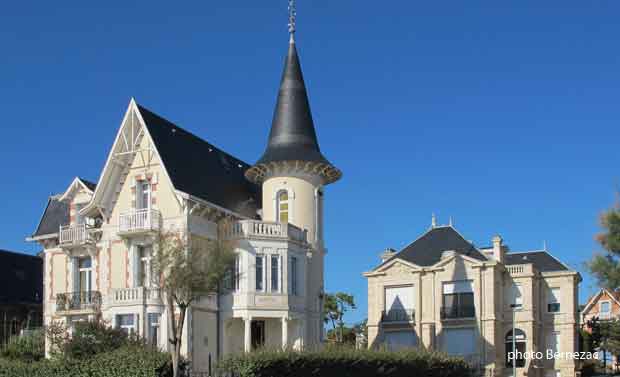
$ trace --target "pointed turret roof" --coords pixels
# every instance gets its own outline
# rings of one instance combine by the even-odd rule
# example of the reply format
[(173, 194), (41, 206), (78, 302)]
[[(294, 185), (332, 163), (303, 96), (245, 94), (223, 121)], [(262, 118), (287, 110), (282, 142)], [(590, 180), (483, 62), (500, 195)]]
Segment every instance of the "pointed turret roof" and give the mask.
[(247, 171), (246, 176), (253, 181), (260, 181), (271, 163), (298, 161), (311, 164), (315, 166), (320, 165), (325, 179), (325, 183), (330, 183), (340, 178), (341, 172), (330, 163), (321, 153), (313, 121), (306, 89), (294, 38), (291, 36), (289, 47), (282, 76), (267, 147), (263, 155), (258, 161), (253, 168)]

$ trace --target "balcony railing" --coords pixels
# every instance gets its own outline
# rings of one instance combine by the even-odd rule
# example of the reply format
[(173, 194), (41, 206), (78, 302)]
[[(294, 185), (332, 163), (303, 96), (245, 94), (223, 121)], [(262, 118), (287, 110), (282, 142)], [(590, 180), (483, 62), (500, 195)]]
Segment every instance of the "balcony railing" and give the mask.
[(119, 215), (119, 232), (124, 233), (145, 232), (159, 230), (161, 225), (161, 216), (159, 211), (154, 209), (138, 209), (140, 210), (135, 210), (125, 213)]
[(414, 309), (392, 309), (387, 311), (382, 311), (381, 321), (385, 323), (396, 322), (413, 322), (415, 319), (415, 313)]
[(161, 293), (158, 288), (138, 287), (132, 288), (125, 288), (113, 289), (111, 295), (111, 300), (113, 304), (143, 304), (147, 301), (154, 300), (161, 300)]
[(75, 311), (88, 310), (99, 311), (101, 307), (101, 293), (98, 291), (81, 291), (77, 292), (57, 293), (56, 300), (56, 311), (62, 312), (63, 311)]
[(453, 319), (474, 318), (475, 316), (475, 306), (452, 306), (450, 307), (441, 307), (441, 319)]
[(226, 232), (228, 238), (232, 239), (241, 238), (248, 238), (253, 237), (279, 239), (287, 239), (303, 243), (307, 242), (307, 231), (299, 228), (289, 223), (270, 222), (266, 222), (254, 220), (242, 220), (233, 223)]
[(86, 226), (86, 224), (79, 224), (75, 225), (70, 225), (60, 226), (59, 233), (59, 240), (61, 245), (79, 245), (87, 243), (91, 241), (90, 235)]

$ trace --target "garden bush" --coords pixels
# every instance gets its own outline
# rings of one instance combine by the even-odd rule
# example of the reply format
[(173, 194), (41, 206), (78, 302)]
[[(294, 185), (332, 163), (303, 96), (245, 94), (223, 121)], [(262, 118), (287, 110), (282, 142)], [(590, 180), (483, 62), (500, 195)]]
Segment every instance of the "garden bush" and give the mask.
[(226, 358), (219, 363), (217, 369), (220, 374), (238, 377), (370, 377), (467, 377), (473, 375), (473, 370), (463, 359), (450, 357), (441, 353), (415, 349), (405, 351), (393, 352), (382, 350), (356, 350), (352, 348), (334, 347), (329, 347), (321, 351), (298, 352), (290, 351), (260, 351)]
[(67, 359), (45, 360), (34, 362), (26, 362), (19, 360), (12, 360), (0, 358), (0, 377), (171, 377), (172, 373), (169, 355), (158, 351), (140, 346), (124, 346), (114, 351), (101, 353), (86, 359)]
[(45, 355), (45, 332), (41, 329), (39, 329), (22, 336), (12, 338), (9, 343), (4, 347), (0, 353), (0, 356), (6, 358), (14, 360), (35, 361), (42, 359)]

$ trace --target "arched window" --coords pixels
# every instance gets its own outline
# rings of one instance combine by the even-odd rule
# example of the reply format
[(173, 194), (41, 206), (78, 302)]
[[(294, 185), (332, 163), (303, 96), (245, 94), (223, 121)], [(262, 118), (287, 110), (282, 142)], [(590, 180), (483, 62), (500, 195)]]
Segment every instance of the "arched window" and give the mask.
[(278, 193), (277, 198), (277, 209), (278, 215), (277, 220), (282, 223), (289, 223), (289, 196), (287, 190), (283, 190)]
[(513, 359), (516, 359), (516, 367), (521, 368), (525, 366), (525, 359), (524, 354), (526, 351), (526, 337), (524, 332), (519, 329), (515, 329), (515, 340), (516, 355), (513, 356), (512, 352), (513, 350), (513, 332), (511, 329), (507, 334), (505, 339), (505, 343), (506, 355), (505, 353), (506, 367), (511, 369), (513, 364)]

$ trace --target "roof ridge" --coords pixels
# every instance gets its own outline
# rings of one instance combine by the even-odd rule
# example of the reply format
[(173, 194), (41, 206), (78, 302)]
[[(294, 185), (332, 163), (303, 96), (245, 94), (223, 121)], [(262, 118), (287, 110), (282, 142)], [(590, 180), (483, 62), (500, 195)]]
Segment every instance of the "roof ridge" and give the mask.
[(28, 254), (24, 252), (15, 251), (3, 249), (0, 249), (0, 253), (12, 254), (13, 255), (23, 256), (35, 258), (41, 258), (36, 255)]

